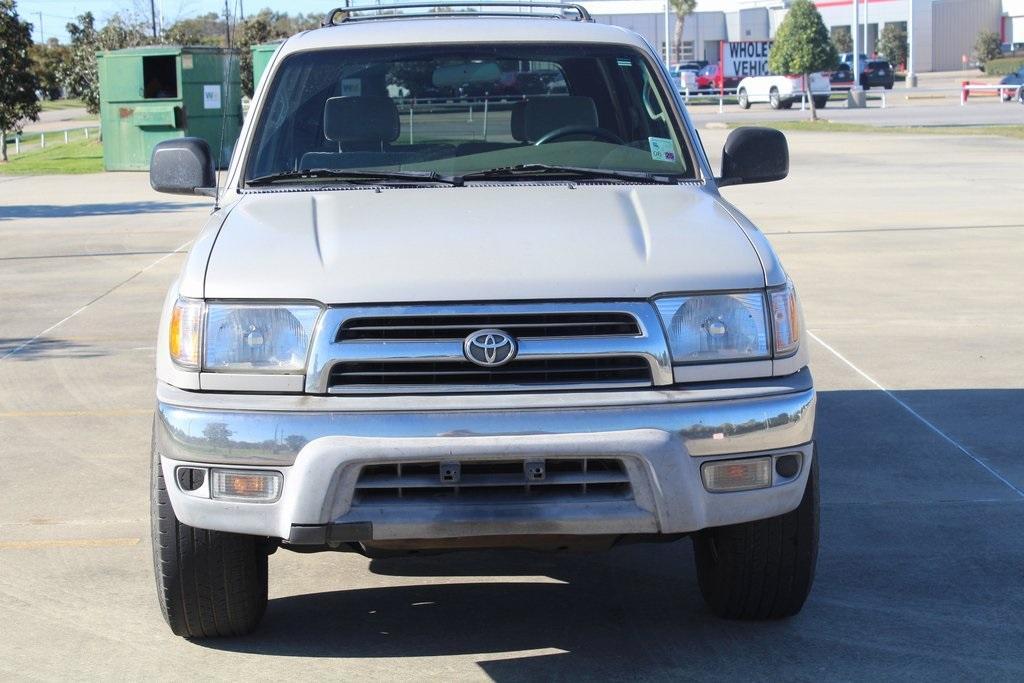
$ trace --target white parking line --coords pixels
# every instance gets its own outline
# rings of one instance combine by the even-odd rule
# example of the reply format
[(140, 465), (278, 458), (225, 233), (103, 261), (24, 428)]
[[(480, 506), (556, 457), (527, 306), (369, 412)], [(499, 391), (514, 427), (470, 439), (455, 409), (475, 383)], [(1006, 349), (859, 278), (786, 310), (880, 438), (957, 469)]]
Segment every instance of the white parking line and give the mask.
[(15, 355), (48, 333), (80, 314), (91, 306), (122, 286), (126, 284), (176, 253), (181, 253), (185, 247), (191, 243), (190, 239), (171, 252), (167, 253), (161, 257), (99, 295), (69, 315), (9, 351), (0, 358), (0, 362)]
[(880, 383), (862, 370), (814, 333), (808, 330), (808, 335), (863, 378), (890, 398), (932, 431), (953, 446), (1019, 495), (1024, 498), (1024, 491), (1005, 478), (968, 449), (943, 431), (886, 388)]

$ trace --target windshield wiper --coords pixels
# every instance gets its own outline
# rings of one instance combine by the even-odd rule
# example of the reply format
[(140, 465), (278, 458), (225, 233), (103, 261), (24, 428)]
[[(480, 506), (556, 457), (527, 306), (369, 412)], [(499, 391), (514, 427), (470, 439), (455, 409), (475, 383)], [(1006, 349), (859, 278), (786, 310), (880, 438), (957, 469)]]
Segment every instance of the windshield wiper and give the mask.
[(303, 170), (274, 173), (250, 179), (245, 183), (250, 186), (266, 185), (281, 181), (288, 181), (312, 179), (331, 179), (345, 181), (385, 181), (392, 180), (457, 184), (454, 179), (442, 176), (435, 171), (371, 171), (340, 169), (308, 169)]
[(616, 179), (628, 181), (664, 184), (672, 184), (676, 182), (676, 178), (672, 176), (640, 171), (631, 171), (555, 165), (533, 163), (513, 166), (495, 168), (463, 174), (452, 179), (456, 182), (468, 180), (510, 178), (518, 178), (539, 175), (549, 175), (566, 177)]

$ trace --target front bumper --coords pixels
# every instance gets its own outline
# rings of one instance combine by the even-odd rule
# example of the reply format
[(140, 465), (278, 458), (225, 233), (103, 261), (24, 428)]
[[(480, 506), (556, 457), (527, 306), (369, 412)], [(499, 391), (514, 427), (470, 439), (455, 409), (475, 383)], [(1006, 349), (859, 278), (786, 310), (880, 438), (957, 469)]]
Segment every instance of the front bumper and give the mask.
[[(811, 462), (815, 395), (807, 369), (791, 376), (768, 381), (707, 385), (696, 389), (512, 398), (520, 407), (501, 406), (500, 399), (482, 400), (485, 409), (447, 407), (455, 398), (426, 405), (447, 406), (433, 411), (399, 399), (350, 404), (333, 397), (266, 397), (193, 393), (160, 386), (154, 440), (175, 514), (183, 523), (200, 528), (282, 538), (297, 543), (462, 538), (480, 536), (680, 533), (774, 516), (794, 509), (801, 499)], [(547, 459), (596, 458), (619, 460), (629, 480), (629, 495), (615, 500), (569, 497), (514, 502), (462, 504), (418, 499), (396, 504), (355, 504), (356, 483), (364, 466), (443, 461), (472, 462)], [(186, 465), (272, 469), (284, 475), (281, 497), (273, 503), (250, 503), (210, 499), (184, 492), (176, 485), (175, 470)], [(775, 480), (769, 488), (730, 493), (708, 493), (701, 480), (701, 465), (711, 459), (799, 453), (802, 465), (796, 477)]]

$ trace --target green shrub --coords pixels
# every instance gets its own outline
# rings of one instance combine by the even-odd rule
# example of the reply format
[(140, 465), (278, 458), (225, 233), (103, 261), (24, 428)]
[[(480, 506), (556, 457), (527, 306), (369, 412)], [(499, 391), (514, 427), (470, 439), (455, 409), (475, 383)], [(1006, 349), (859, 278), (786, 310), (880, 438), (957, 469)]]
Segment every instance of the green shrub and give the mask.
[(1018, 56), (1014, 57), (1008, 57), (992, 59), (985, 64), (985, 74), (1003, 76), (1015, 72), (1024, 67), (1024, 56)]

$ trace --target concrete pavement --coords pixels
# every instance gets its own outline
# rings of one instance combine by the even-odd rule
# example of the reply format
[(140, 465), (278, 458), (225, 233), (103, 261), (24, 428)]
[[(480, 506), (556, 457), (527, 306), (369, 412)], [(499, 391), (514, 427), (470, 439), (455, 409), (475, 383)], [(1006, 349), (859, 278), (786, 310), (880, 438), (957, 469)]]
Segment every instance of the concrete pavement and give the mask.
[[(1024, 312), (1019, 304), (1024, 229), (1017, 197), (1023, 142), (995, 138), (791, 134), (792, 176), (781, 183), (731, 188), (724, 192), (771, 235), (804, 300), (818, 387), (822, 478), (822, 545), (815, 588), (801, 616), (780, 623), (728, 623), (709, 616), (698, 595), (688, 542), (622, 547), (601, 555), (469, 554), (372, 561), (354, 555), (277, 553), (270, 559), (271, 599), (263, 628), (249, 638), (192, 643), (170, 636), (156, 609), (148, 531), (149, 428), (153, 398), (153, 341), (162, 297), (208, 204), (204, 200), (153, 194), (142, 174), (0, 179), (0, 549), (0, 674), (5, 678), (183, 678), (538, 679), (952, 679), (1019, 680), (1024, 674), (1024, 396)], [(728, 131), (701, 130), (705, 144), (715, 159)]]

